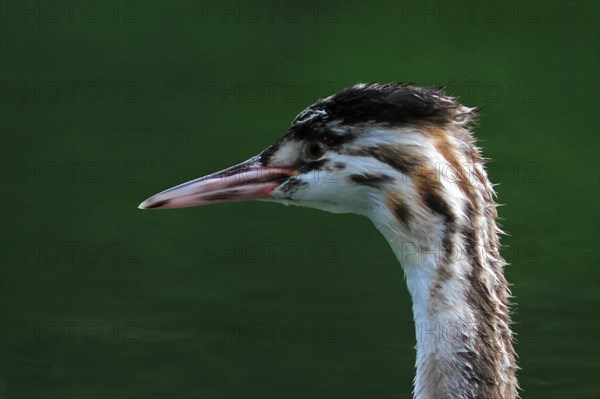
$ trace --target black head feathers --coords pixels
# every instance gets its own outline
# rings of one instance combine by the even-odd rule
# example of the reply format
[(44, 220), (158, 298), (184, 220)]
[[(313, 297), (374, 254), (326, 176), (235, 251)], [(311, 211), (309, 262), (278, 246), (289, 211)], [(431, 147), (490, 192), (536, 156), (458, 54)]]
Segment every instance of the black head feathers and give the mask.
[(370, 83), (368, 84), (359, 84), (317, 102), (304, 111), (294, 120), (293, 125), (301, 125), (308, 122), (318, 122), (338, 121), (342, 124), (378, 123), (393, 126), (427, 123), (434, 125), (444, 125), (453, 121), (466, 109), (453, 98), (445, 94), (438, 89), (418, 87), (407, 83), (396, 83), (382, 84)]

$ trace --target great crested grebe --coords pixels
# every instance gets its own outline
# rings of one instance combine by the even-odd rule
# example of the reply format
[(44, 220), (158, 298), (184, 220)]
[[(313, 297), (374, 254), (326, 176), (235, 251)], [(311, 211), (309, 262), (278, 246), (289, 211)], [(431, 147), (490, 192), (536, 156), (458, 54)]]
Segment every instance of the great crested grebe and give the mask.
[[(244, 162), (219, 172), (185, 183), (152, 196), (141, 204), (139, 208), (177, 208), (253, 199), (308, 206), (337, 213), (351, 212), (367, 216), (387, 239), (403, 268), (413, 303), (413, 315), (416, 326), (433, 331), (448, 329), (451, 333), (432, 339), (425, 334), (417, 334), (416, 376), (414, 382), (414, 397), (419, 399), (440, 398), (512, 399), (517, 397), (516, 365), (512, 339), (508, 285), (503, 274), (504, 261), (500, 254), (499, 232), (493, 186), (488, 179), (483, 160), (470, 132), (475, 110), (462, 105), (439, 90), (398, 83), (386, 84), (359, 84), (313, 104), (296, 117), (284, 136), (261, 153)], [(322, 178), (333, 171), (336, 179)], [(407, 243), (418, 251), (406, 251)]]

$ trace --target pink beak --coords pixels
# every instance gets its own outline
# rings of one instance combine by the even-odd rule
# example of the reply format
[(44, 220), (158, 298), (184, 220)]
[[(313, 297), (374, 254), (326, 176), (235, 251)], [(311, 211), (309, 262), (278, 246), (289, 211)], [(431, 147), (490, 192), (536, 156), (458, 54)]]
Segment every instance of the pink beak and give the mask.
[(159, 193), (147, 199), (138, 206), (141, 209), (176, 208), (190, 207), (225, 202), (240, 201), (256, 199), (265, 199), (270, 197), (271, 192), (281, 185), (284, 181), (298, 173), (295, 169), (280, 167), (262, 166), (257, 156), (249, 160), (216, 173), (187, 182)]

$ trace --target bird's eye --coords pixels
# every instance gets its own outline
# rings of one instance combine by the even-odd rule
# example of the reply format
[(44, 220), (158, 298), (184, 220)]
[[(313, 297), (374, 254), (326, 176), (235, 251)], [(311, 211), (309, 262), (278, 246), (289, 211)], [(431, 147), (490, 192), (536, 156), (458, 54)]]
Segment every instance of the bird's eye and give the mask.
[(307, 143), (304, 148), (304, 156), (307, 160), (311, 161), (315, 161), (319, 159), (323, 156), (327, 149), (325, 144), (321, 142), (317, 141), (313, 141)]

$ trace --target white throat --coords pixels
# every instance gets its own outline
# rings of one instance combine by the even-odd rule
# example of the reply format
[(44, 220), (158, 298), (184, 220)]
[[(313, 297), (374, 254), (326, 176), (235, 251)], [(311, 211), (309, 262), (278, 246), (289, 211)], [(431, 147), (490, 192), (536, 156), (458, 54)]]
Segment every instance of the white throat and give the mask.
[[(419, 399), (476, 398), (499, 391), (503, 393), (503, 385), (512, 381), (498, 381), (512, 373), (512, 349), (507, 342), (505, 334), (510, 332), (508, 324), (493, 328), (481, 321), (484, 313), (473, 300), (474, 291), (470, 282), (470, 275), (473, 271), (473, 259), (465, 254), (465, 246), (459, 233), (453, 236), (453, 244), (450, 250), (442, 244), (442, 231), (432, 234), (426, 239), (419, 239), (411, 232), (381, 215), (372, 219), (390, 244), (404, 270), (408, 289), (413, 301), (412, 307), (416, 334), (416, 374), (414, 382), (414, 398)], [(494, 273), (483, 274), (482, 283), (488, 286), (490, 292), (494, 292), (497, 282)], [(501, 301), (499, 297), (496, 305), (501, 306)]]
[(470, 311), (464, 292), (459, 281), (440, 282), (438, 265), (443, 252), (439, 241), (423, 242), (415, 241), (414, 237), (388, 224), (376, 225), (390, 244), (398, 260), (403, 267), (409, 292), (412, 298), (412, 306), (416, 337), (416, 374), (414, 382), (414, 394), (416, 399), (449, 398), (451, 393), (467, 389), (464, 385), (468, 383), (460, 375), (460, 370), (456, 370), (456, 353), (469, 351), (468, 344), (459, 338), (468, 328), (473, 328), (475, 319)]

